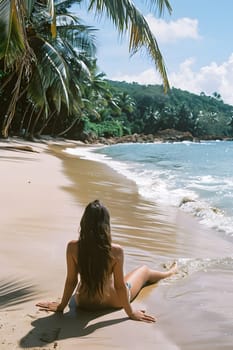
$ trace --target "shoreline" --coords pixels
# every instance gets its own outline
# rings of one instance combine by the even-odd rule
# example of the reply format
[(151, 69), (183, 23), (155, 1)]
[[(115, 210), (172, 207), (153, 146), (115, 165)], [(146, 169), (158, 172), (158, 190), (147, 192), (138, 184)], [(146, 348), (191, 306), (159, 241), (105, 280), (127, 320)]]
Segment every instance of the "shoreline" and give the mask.
[[(111, 146), (115, 147), (115, 145), (99, 145), (82, 145), (75, 147), (74, 151), (69, 147), (67, 147), (69, 153), (73, 155), (74, 159), (80, 158), (108, 165), (117, 174), (121, 174), (123, 178), (134, 182), (138, 191), (140, 192), (143, 199), (151, 201), (156, 205), (158, 205), (166, 210), (167, 207), (171, 207), (175, 210), (185, 213), (200, 224), (203, 230), (213, 230), (216, 235), (224, 235), (224, 239), (231, 240), (231, 222), (227, 214), (224, 217), (224, 208), (218, 207), (212, 204), (194, 192), (194, 194), (190, 194), (188, 191), (184, 191), (179, 195), (174, 195), (174, 185), (172, 189), (171, 198), (168, 190), (167, 184), (164, 180), (163, 186), (164, 184), (166, 190), (160, 198), (160, 192), (153, 191), (150, 193), (144, 190), (144, 183), (136, 171), (132, 170), (130, 166), (128, 167), (124, 160), (118, 164), (117, 159), (111, 158)], [(102, 152), (98, 152), (98, 147), (102, 148), (109, 147), (110, 149)], [(134, 152), (133, 143), (126, 146), (130, 146), (128, 152)], [(122, 152), (120, 147), (115, 149), (117, 151)], [(182, 187), (176, 189), (180, 191)], [(110, 153), (110, 158), (107, 157)], [(146, 181), (150, 180), (148, 177)], [(168, 202), (170, 198), (170, 204)]]
[[(226, 213), (225, 219), (220, 217), (224, 214), (224, 210), (217, 206), (209, 204), (207, 201), (190, 196), (184, 194), (183, 197), (177, 198), (173, 197), (173, 205), (177, 210), (181, 209), (181, 211), (200, 223), (203, 229), (214, 230), (215, 233), (220, 235), (224, 234), (226, 239), (231, 240), (231, 228), (229, 218)], [(25, 141), (19, 138), (6, 140), (0, 143), (0, 149), (30, 152), (38, 152), (32, 149), (34, 145), (42, 145), (49, 148), (53, 145), (61, 149), (71, 148), (84, 150), (84, 155), (74, 153), (74, 158), (77, 157), (85, 158), (91, 161), (97, 161), (104, 164), (109, 164), (104, 159), (98, 158), (100, 154), (91, 153), (89, 149), (97, 149), (103, 147), (110, 147), (115, 145), (115, 143), (111, 144), (97, 143), (84, 143), (80, 141), (61, 139), (46, 138), (40, 142), (30, 141)], [(138, 178), (129, 173), (125, 172), (120, 171), (124, 179), (126, 178), (137, 184), (138, 180), (140, 185), (140, 178)], [(166, 208), (167, 204), (162, 198), (157, 204)], [(112, 168), (115, 173), (119, 173), (119, 169), (113, 163)], [(146, 196), (150, 201), (150, 196)], [(223, 142), (228, 140), (222, 140)], [(62, 159), (61, 155), (59, 158)], [(207, 213), (208, 215), (206, 220)]]
[[(204, 350), (226, 350), (231, 349), (233, 339), (232, 328), (232, 316), (230, 307), (232, 292), (231, 280), (232, 274), (231, 246), (214, 235), (210, 240), (210, 230), (203, 230), (198, 223), (187, 215), (170, 209), (165, 212), (158, 206), (140, 197), (137, 192), (135, 184), (104, 164), (77, 158), (60, 151), (68, 144), (62, 143), (44, 145), (25, 142), (38, 152), (1, 150), (2, 181), (4, 185), (2, 196), (5, 208), (1, 217), (2, 229), (1, 264), (6, 267), (0, 279), (8, 283), (13, 281), (15, 305), (11, 305), (6, 297), (7, 288), (1, 290), (0, 331), (1, 349), (6, 350), (27, 348), (32, 349), (59, 349), (71, 350), (77, 347), (108, 349), (113, 347), (117, 349), (152, 349), (156, 346), (161, 350)], [(71, 239), (76, 239), (78, 234), (78, 224), (86, 204), (100, 195), (102, 201), (109, 207), (112, 219), (112, 232), (114, 241), (124, 246), (126, 269), (130, 270), (143, 262), (161, 270), (163, 264), (178, 258), (180, 272), (176, 277), (158, 285), (144, 288), (133, 304), (144, 309), (158, 317), (158, 322), (150, 325), (128, 320), (122, 310), (105, 314), (75, 313), (72, 303), (63, 316), (38, 311), (34, 305), (41, 298), (57, 299), (61, 296), (65, 275), (65, 245)], [(25, 278), (30, 283), (26, 284), (29, 294), (22, 295)]]

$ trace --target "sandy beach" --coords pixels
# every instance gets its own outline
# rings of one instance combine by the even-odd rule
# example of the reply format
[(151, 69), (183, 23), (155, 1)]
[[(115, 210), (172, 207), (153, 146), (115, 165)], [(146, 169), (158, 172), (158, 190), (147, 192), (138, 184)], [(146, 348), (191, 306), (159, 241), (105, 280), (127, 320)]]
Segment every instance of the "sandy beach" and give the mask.
[[(138, 195), (136, 184), (122, 176), (104, 164), (75, 157), (64, 152), (67, 143), (35, 143), (16, 141), (0, 142), (1, 194), (1, 210), (0, 214), (1, 234), (0, 261), (1, 265), (0, 286), (0, 350), (23, 349), (128, 349), (191, 350), (230, 350), (233, 346), (233, 317), (232, 298), (233, 294), (232, 243), (226, 240), (218, 233), (206, 229), (190, 216), (174, 208), (156, 206)], [(62, 294), (66, 271), (65, 252), (67, 242), (78, 237), (79, 222), (84, 208), (88, 202), (98, 198), (110, 209), (113, 240), (125, 248), (125, 267), (127, 272), (141, 264), (147, 264), (156, 269), (163, 269), (177, 259), (179, 266), (179, 274), (157, 285), (145, 287), (133, 303), (136, 307), (140, 307), (159, 318), (155, 324), (147, 324), (129, 320), (123, 310), (100, 313), (77, 311), (72, 300), (64, 315), (42, 312), (35, 307), (36, 302), (43, 300), (58, 300)], [(30, 147), (24, 151), (18, 146)]]

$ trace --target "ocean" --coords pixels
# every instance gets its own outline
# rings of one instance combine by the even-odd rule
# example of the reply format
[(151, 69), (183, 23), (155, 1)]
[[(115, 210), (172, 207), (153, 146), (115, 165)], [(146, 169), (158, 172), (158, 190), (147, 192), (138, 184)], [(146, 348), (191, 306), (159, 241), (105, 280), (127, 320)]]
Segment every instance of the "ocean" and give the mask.
[(218, 141), (204, 142), (197, 143), (191, 142), (163, 143), (147, 143), (119, 144), (108, 146), (69, 148), (65, 151), (76, 156), (83, 158), (106, 163), (115, 170), (135, 182), (137, 186), (139, 195), (162, 206), (172, 206), (189, 213), (197, 218), (201, 224), (205, 225), (212, 229), (216, 230), (229, 239), (233, 241), (233, 142), (229, 141)]
[(137, 266), (146, 265), (159, 270), (166, 268), (176, 259), (178, 266), (178, 273), (171, 278), (161, 281), (157, 287), (153, 285), (145, 287), (134, 301), (156, 316), (159, 320), (151, 334), (143, 331), (151, 341), (150, 349), (155, 348), (158, 331), (162, 330), (163, 339), (168, 339), (168, 344), (159, 343), (159, 349), (196, 350), (232, 350), (233, 338), (232, 326), (233, 322), (232, 300), (233, 266), (232, 244), (233, 240), (233, 210), (232, 206), (233, 192), (233, 142), (220, 142), (193, 142), (141, 144), (119, 144), (108, 146), (87, 146), (65, 149), (69, 154), (63, 158), (63, 172), (72, 180), (70, 192), (76, 193), (78, 205), (85, 206), (88, 201), (99, 197), (111, 212), (111, 230), (114, 243), (120, 244), (124, 249), (125, 262), (124, 267), (125, 272), (132, 270)]

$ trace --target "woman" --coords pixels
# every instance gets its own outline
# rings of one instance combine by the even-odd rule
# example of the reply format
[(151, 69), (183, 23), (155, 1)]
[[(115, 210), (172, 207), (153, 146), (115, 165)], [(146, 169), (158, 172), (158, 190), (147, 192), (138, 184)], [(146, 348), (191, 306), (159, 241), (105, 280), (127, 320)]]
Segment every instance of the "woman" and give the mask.
[[(67, 275), (63, 295), (60, 303), (52, 302), (46, 302), (38, 303), (37, 306), (45, 310), (56, 311), (63, 312), (69, 301), (76, 287), (75, 298), (77, 306), (87, 309), (92, 310), (108, 308), (124, 308), (125, 312), (131, 319), (146, 322), (155, 322), (155, 317), (147, 314), (142, 310), (133, 310), (130, 303), (134, 299), (145, 284), (156, 283), (162, 279), (169, 277), (175, 273), (177, 268), (176, 262), (173, 264), (169, 270), (165, 272), (161, 272), (149, 269), (147, 266), (142, 266), (129, 273), (124, 278), (123, 269), (124, 256), (122, 246), (111, 243), (110, 222), (110, 217), (108, 211), (97, 199), (87, 205), (80, 223), (80, 235), (79, 240), (69, 242), (67, 246)], [(80, 276), (79, 283), (77, 277)]]

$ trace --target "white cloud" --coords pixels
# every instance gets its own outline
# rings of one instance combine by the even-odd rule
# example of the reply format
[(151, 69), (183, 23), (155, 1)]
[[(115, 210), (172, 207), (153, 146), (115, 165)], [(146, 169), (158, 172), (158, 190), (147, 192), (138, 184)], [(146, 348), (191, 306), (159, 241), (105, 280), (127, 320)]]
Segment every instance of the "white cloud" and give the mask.
[(183, 39), (196, 39), (194, 40), (200, 39), (200, 35), (198, 33), (198, 20), (189, 18), (182, 18), (175, 21), (171, 21), (167, 22), (165, 20), (156, 18), (152, 14), (148, 14), (145, 18), (146, 18), (151, 30), (155, 36), (161, 42), (172, 42)]
[[(207, 95), (211, 95), (215, 92), (219, 93), (226, 104), (227, 103), (233, 105), (233, 52), (227, 61), (220, 64), (212, 62), (208, 65), (201, 67), (198, 71), (194, 71), (192, 67), (195, 61), (192, 57), (181, 63), (177, 72), (168, 73), (168, 76), (171, 86), (199, 94), (203, 92)], [(151, 68), (137, 74), (131, 75), (119, 75), (111, 78), (115, 80), (130, 82), (136, 82), (140, 84), (161, 84), (161, 79), (155, 69)]]
[(208, 66), (204, 66), (198, 71), (193, 71), (192, 66), (195, 60), (191, 59), (187, 60), (180, 65), (178, 72), (174, 72), (169, 74), (169, 78), (171, 85), (177, 88), (190, 91), (198, 94), (203, 91), (208, 95), (212, 95), (214, 91), (215, 92), (219, 92), (225, 102), (233, 105), (233, 93), (232, 95), (233, 87), (233, 54), (231, 54), (228, 60), (218, 65), (216, 62), (211, 62)]
[(111, 79), (121, 81), (130, 82), (128, 83), (136, 82), (140, 84), (146, 85), (151, 84), (162, 84), (162, 81), (155, 69), (151, 68), (137, 74), (119, 74), (118, 76), (112, 77), (111, 78)]

